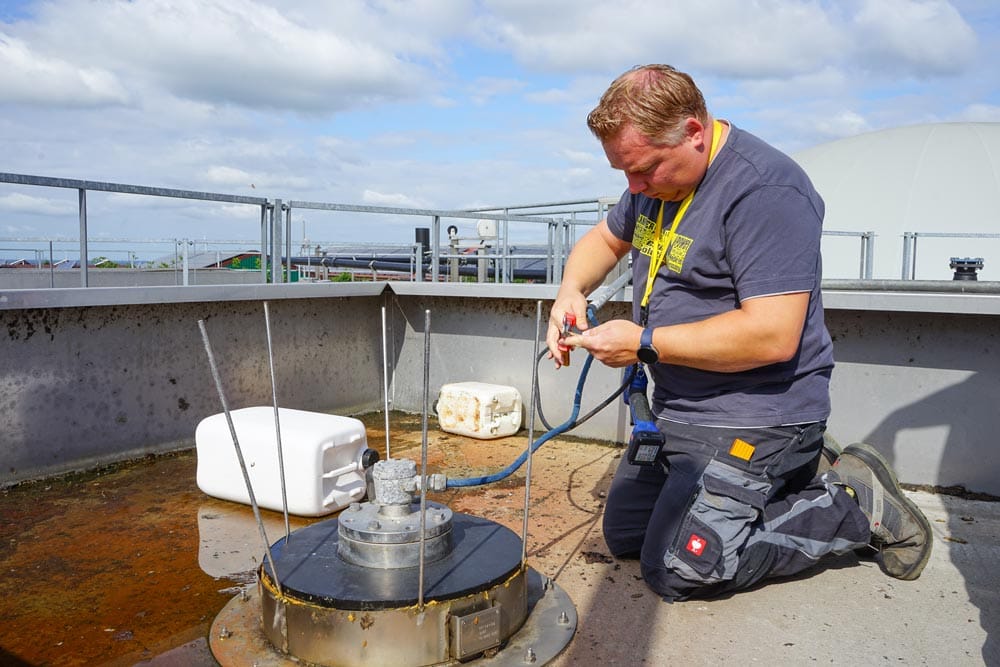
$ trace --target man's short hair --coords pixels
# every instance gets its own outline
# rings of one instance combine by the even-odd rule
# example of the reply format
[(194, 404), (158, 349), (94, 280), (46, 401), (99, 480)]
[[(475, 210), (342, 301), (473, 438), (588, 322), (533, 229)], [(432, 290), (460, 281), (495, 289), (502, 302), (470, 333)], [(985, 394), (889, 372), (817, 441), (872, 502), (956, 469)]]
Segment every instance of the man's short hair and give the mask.
[(618, 77), (602, 96), (598, 105), (588, 116), (587, 121), (589, 128), (602, 143), (612, 138), (626, 126), (631, 125), (656, 143), (676, 145), (684, 138), (686, 118), (695, 117), (704, 124), (708, 124), (709, 118), (703, 95), (690, 76), (668, 65), (653, 64), (634, 67)]

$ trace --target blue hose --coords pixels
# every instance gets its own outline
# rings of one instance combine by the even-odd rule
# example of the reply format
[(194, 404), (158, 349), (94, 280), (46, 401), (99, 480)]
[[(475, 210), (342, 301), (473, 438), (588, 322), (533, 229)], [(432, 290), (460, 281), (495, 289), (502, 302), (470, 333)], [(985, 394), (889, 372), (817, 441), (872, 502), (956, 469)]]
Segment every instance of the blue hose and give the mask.
[[(554, 437), (567, 431), (577, 425), (576, 420), (580, 410), (584, 384), (594, 357), (590, 353), (582, 366), (575, 393), (572, 411), (570, 417), (564, 423), (554, 427), (539, 438), (531, 446), (529, 452), (533, 453), (543, 444)], [(527, 458), (528, 452), (527, 450), (519, 455), (508, 467), (496, 473), (479, 477), (447, 479), (446, 488), (454, 488), (475, 486), (497, 482), (509, 476), (523, 465)], [(592, 305), (587, 307), (587, 319), (591, 326), (597, 326), (596, 310)]]

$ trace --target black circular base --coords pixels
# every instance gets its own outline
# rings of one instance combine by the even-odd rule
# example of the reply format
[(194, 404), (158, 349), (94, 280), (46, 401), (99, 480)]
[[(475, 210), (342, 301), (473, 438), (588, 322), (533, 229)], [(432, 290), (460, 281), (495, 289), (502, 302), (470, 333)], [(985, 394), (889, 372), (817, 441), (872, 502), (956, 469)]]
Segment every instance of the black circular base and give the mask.
[[(321, 606), (347, 610), (373, 610), (404, 607), (418, 604), (419, 568), (381, 569), (364, 567), (346, 562), (338, 554), (338, 520), (334, 518), (300, 529), (277, 541), (271, 548), (283, 594)], [(424, 601), (448, 600), (466, 596), (488, 589), (510, 578), (521, 565), (522, 542), (519, 536), (509, 529), (489, 520), (454, 511), (452, 525), (454, 548), (450, 555), (424, 566)], [(273, 587), (270, 568), (265, 565), (260, 575)]]

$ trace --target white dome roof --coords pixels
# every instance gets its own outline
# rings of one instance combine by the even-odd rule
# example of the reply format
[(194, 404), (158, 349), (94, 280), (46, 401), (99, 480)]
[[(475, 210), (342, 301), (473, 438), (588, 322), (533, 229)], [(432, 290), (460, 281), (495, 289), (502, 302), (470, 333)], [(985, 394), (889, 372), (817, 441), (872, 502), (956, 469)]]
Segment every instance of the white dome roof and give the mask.
[[(873, 278), (899, 279), (902, 275), (903, 237), (905, 232), (1000, 234), (1000, 123), (941, 123), (894, 128), (838, 140), (796, 153), (793, 157), (805, 168), (826, 203), (825, 231), (875, 232)], [(919, 237), (916, 250), (916, 279), (951, 279), (952, 273), (948, 265), (950, 257), (983, 257), (985, 266), (978, 276), (982, 280), (1000, 280), (1000, 239)], [(860, 239), (826, 236), (823, 243), (824, 278), (859, 278)]]

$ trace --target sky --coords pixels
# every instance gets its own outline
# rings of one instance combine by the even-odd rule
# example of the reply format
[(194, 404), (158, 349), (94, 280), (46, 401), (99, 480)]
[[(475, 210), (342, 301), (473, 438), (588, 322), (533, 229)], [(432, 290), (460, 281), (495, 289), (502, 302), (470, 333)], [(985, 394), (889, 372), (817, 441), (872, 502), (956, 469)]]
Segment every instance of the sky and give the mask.
[[(728, 120), (790, 153), (833, 140), (896, 126), (931, 122), (1000, 120), (1000, 4), (994, 0), (616, 0), (48, 0), (0, 0), (0, 172), (112, 182), (273, 198), (380, 206), (449, 209), (616, 197), (624, 190), (624, 177), (611, 169), (584, 120), (612, 79), (635, 64), (669, 63), (695, 77), (714, 115)], [(259, 210), (245, 206), (225, 206), (93, 193), (88, 198), (91, 232), (98, 237), (252, 239), (259, 235)], [(75, 237), (78, 230), (76, 191), (0, 185), (0, 239)], [(345, 223), (327, 214), (295, 211), (292, 224), (296, 236), (408, 243), (423, 220)]]

